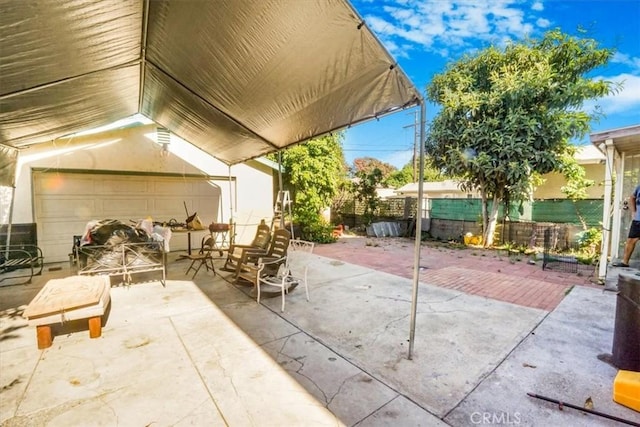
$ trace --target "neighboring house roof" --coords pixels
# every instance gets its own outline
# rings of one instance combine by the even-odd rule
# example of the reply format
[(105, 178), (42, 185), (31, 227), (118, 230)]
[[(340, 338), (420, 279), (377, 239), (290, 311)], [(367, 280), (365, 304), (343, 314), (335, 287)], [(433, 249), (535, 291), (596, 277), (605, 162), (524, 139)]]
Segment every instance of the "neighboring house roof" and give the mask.
[[(428, 194), (449, 193), (460, 193), (465, 194), (466, 192), (462, 191), (458, 182), (454, 180), (444, 180), (446, 181), (432, 182), (423, 182), (423, 192)], [(396, 194), (402, 195), (405, 194), (418, 194), (418, 182), (407, 184), (395, 190)]]
[(284, 167), (281, 167), (278, 163), (271, 160), (265, 157), (259, 157), (254, 159), (256, 161), (260, 163), (277, 171), (281, 169), (283, 173), (284, 171)]
[(601, 152), (605, 153), (605, 145), (609, 140), (618, 152), (628, 155), (636, 155), (640, 154), (640, 124), (632, 126), (608, 130), (596, 133), (592, 133), (590, 136), (590, 140), (593, 145), (598, 147)]
[(605, 156), (598, 148), (593, 145), (583, 145), (579, 146), (574, 157), (578, 164), (597, 164), (605, 162)]
[(378, 197), (383, 198), (392, 197), (396, 195), (396, 191), (392, 188), (376, 188), (376, 192)]

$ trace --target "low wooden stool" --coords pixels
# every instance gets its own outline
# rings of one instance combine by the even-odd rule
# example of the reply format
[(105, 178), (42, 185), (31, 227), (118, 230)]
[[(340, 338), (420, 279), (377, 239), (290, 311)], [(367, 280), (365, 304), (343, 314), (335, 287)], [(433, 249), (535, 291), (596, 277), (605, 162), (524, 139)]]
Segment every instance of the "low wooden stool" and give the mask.
[(57, 323), (63, 323), (71, 320), (88, 319), (89, 333), (90, 338), (101, 337), (102, 317), (110, 301), (110, 281), (109, 276), (99, 276), (71, 276), (66, 278), (49, 280), (27, 307), (22, 316), (29, 321), (29, 325), (36, 326), (38, 349), (45, 349), (52, 345), (51, 325)]

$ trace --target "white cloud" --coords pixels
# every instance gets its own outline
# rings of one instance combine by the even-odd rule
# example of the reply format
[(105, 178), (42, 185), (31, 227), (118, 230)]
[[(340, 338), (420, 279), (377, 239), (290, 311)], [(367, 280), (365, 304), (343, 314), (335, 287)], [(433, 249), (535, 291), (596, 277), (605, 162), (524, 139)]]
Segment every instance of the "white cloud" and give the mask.
[(616, 52), (611, 60), (612, 63), (618, 63), (629, 66), (634, 71), (640, 71), (640, 57), (630, 57), (629, 55)]
[(401, 40), (421, 46), (427, 50), (438, 52), (455, 50), (464, 51), (477, 46), (478, 41), (489, 43), (501, 43), (505, 40), (513, 40), (533, 35), (537, 29), (545, 29), (551, 25), (550, 21), (538, 15), (544, 8), (542, 2), (536, 1), (526, 15), (519, 0), (494, 0), (490, 2), (479, 2), (475, 0), (390, 0), (381, 10), (380, 14), (366, 16), (365, 20), (370, 28), (378, 35), (388, 48), (393, 41), (396, 55), (401, 52), (400, 46), (407, 46)]
[(413, 157), (413, 150), (403, 150), (401, 151), (397, 151), (379, 160), (388, 163), (396, 167), (398, 170), (411, 161)]
[(542, 2), (541, 1), (537, 1), (532, 5), (531, 9), (535, 11), (542, 11), (544, 10), (544, 6)]
[(594, 102), (592, 101), (584, 104), (585, 110), (592, 111), (596, 104), (600, 106), (603, 113), (607, 116), (618, 113), (634, 111), (640, 111), (640, 76), (628, 74), (619, 74), (621, 75), (610, 77), (595, 77), (594, 80), (600, 79), (620, 83), (623, 85), (621, 91), (615, 94), (604, 97)]
[(547, 20), (549, 19), (542, 18), (538, 18), (536, 21), (536, 25), (541, 28), (547, 28), (551, 25), (551, 21)]
[(394, 25), (381, 18), (373, 16), (368, 16), (365, 20), (368, 27), (378, 35), (380, 36), (391, 35), (397, 34), (398, 30)]

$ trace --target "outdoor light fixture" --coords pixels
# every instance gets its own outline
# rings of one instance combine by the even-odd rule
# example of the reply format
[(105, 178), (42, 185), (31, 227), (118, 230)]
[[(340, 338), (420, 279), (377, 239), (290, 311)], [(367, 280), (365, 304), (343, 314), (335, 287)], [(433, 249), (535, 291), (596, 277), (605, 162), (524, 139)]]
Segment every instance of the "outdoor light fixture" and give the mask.
[(161, 149), (160, 153), (161, 157), (168, 157), (170, 153), (169, 147), (170, 141), (170, 134), (169, 130), (165, 128), (159, 127), (156, 131), (156, 142), (161, 145)]
[(169, 148), (169, 144), (165, 143), (163, 143), (162, 146), (160, 153), (161, 157), (168, 157), (170, 153)]

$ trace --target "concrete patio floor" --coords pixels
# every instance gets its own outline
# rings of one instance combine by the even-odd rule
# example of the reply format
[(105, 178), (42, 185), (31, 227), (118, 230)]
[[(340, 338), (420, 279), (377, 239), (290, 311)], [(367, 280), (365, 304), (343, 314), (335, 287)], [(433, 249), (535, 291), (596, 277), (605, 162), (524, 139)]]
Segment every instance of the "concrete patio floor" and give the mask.
[[(100, 338), (90, 340), (85, 324), (66, 325), (55, 337), (52, 348), (37, 350), (35, 332), (19, 314), (47, 280), (73, 274), (67, 264), (34, 279), (32, 284), (0, 288), (0, 422), (4, 425), (231, 425), (342, 425), (375, 426), (511, 424), (539, 426), (608, 426), (615, 422), (529, 397), (529, 392), (580, 405), (590, 396), (597, 411), (640, 423), (640, 414), (612, 401), (612, 386), (617, 370), (596, 358), (598, 354), (611, 352), (616, 295), (593, 286), (576, 286), (551, 310), (530, 307), (429, 284), (428, 271), (421, 273), (413, 360), (407, 359), (412, 282), (408, 278), (316, 254), (309, 273), (310, 302), (299, 287), (287, 295), (285, 313), (280, 313), (280, 297), (266, 298), (258, 306), (249, 287), (229, 283), (231, 274), (218, 269), (218, 276), (201, 270), (193, 282), (183, 275), (188, 265), (171, 254), (166, 287), (155, 281), (111, 288), (112, 304)], [(476, 283), (500, 277), (477, 275)], [(543, 286), (520, 280), (519, 286)], [(332, 245), (320, 245), (319, 254)]]

